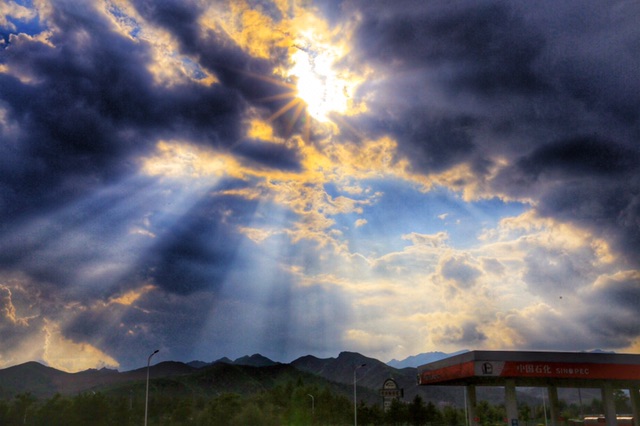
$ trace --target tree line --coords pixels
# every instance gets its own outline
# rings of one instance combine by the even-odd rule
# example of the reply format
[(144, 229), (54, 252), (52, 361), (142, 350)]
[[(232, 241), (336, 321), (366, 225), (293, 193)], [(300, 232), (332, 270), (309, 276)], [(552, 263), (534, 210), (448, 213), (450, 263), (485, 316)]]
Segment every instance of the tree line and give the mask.
[[(306, 385), (299, 380), (249, 395), (226, 393), (206, 395), (185, 392), (180, 395), (158, 392), (149, 395), (148, 425), (179, 426), (216, 426), (345, 425), (354, 424), (354, 408), (352, 399), (316, 385)], [(21, 393), (10, 399), (0, 400), (0, 425), (61, 426), (80, 426), (139, 425), (144, 423), (144, 394), (121, 392), (116, 393), (86, 392), (73, 396), (64, 396), (57, 394), (47, 399), (38, 399), (29, 393)], [(380, 404), (368, 404), (362, 400), (357, 403), (358, 425), (429, 426), (466, 426), (465, 410), (448, 405), (437, 406), (431, 402), (425, 402), (418, 394), (411, 402), (393, 401), (386, 412)], [(505, 425), (506, 412), (503, 405), (493, 405), (485, 401), (479, 401), (476, 408), (477, 421), (482, 426)], [(549, 414), (543, 406), (532, 406), (521, 404), (519, 408), (520, 425), (533, 425), (544, 424), (544, 416)], [(561, 416), (565, 419), (576, 418), (584, 412), (602, 412), (602, 403), (595, 398), (591, 403), (583, 407), (560, 401)], [(621, 413), (629, 406), (623, 393), (617, 392), (616, 401)]]

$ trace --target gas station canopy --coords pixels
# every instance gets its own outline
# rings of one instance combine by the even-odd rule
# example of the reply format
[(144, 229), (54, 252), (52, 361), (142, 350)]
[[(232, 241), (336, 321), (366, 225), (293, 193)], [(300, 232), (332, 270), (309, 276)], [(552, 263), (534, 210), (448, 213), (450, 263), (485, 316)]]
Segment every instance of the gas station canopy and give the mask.
[(600, 387), (603, 381), (611, 382), (616, 388), (626, 388), (640, 385), (640, 355), (629, 354), (595, 353), (488, 351), (471, 351), (418, 367), (418, 383), (422, 385), (458, 385), (503, 386), (506, 379), (514, 379), (518, 386), (546, 386), (552, 384), (558, 387)]
[(640, 426), (640, 355), (597, 352), (588, 353), (582, 352), (529, 352), (507, 351), (471, 351), (418, 367), (418, 385), (448, 385), (465, 387), (468, 424), (473, 426), (477, 425), (475, 416), (476, 394), (476, 386), (500, 386), (505, 388), (505, 406), (511, 426), (517, 426), (519, 421), (516, 397), (516, 387), (545, 387), (550, 401), (551, 419), (551, 426), (559, 425), (559, 409), (557, 388), (601, 388), (605, 412), (603, 417), (607, 426), (618, 426), (618, 421), (613, 394), (613, 389), (628, 389), (633, 413), (631, 420), (634, 426)]

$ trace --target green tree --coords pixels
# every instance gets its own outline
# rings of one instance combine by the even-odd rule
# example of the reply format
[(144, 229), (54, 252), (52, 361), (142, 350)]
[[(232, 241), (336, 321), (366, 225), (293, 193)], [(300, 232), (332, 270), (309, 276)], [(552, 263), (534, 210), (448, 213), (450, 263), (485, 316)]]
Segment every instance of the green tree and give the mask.
[(580, 408), (577, 404), (573, 403), (566, 405), (565, 409), (560, 412), (560, 416), (564, 419), (575, 419), (579, 418), (580, 414)]
[(200, 424), (205, 425), (218, 426), (225, 426), (229, 425), (234, 416), (239, 413), (243, 403), (242, 398), (240, 395), (232, 393), (225, 393), (213, 399), (201, 417)]
[[(311, 424), (315, 415), (315, 407), (313, 407), (314, 414), (312, 411), (312, 404), (315, 405), (315, 400), (318, 390), (316, 387), (304, 386), (300, 380), (299, 381), (294, 390), (291, 397), (289, 413), (292, 424)], [(309, 395), (313, 395), (313, 399)]]
[(410, 424), (416, 426), (420, 426), (426, 424), (428, 415), (427, 408), (422, 399), (420, 395), (416, 394), (416, 395), (412, 401), (408, 406), (408, 411), (407, 416)]
[(629, 402), (629, 396), (623, 391), (619, 389), (615, 389), (613, 392), (615, 406), (617, 413), (631, 413), (631, 408)]
[(393, 399), (388, 409), (385, 414), (385, 423), (389, 425), (399, 426), (405, 424), (408, 420), (409, 414), (407, 405), (404, 404), (397, 399)]
[(506, 417), (506, 411), (503, 406), (495, 406), (490, 404), (486, 401), (480, 401), (476, 406), (476, 414), (479, 419), (479, 423), (484, 426), (504, 423), (503, 419)]
[(358, 424), (365, 426), (372, 425), (381, 425), (384, 421), (384, 412), (379, 404), (374, 404), (370, 406), (364, 404), (358, 407)]
[(442, 415), (433, 402), (428, 402), (426, 406), (426, 424), (430, 426), (434, 426), (442, 424)]
[(467, 424), (465, 422), (464, 413), (454, 407), (450, 406), (444, 406), (442, 413), (442, 424), (446, 426), (455, 426)]
[(59, 394), (55, 394), (52, 398), (48, 399), (39, 409), (35, 414), (36, 424), (40, 425), (57, 426), (66, 426), (69, 424), (69, 420), (73, 414), (73, 406), (72, 401), (67, 398), (63, 397)]
[[(277, 419), (265, 412), (264, 407), (260, 407), (255, 403), (249, 401), (231, 421), (228, 425), (233, 426), (244, 426), (248, 425), (257, 426), (277, 426), (279, 423)], [(293, 425), (298, 424), (302, 425), (307, 423), (287, 423)]]
[(185, 425), (190, 423), (190, 421), (193, 417), (193, 403), (191, 399), (182, 397), (176, 400), (175, 406), (172, 411), (170, 417), (173, 425)]
[(528, 405), (524, 404), (520, 404), (518, 407), (518, 414), (519, 420), (520, 420), (526, 424), (527, 423), (528, 423), (531, 418), (531, 409)]
[[(112, 425), (125, 426), (136, 424), (140, 424), (134, 421), (132, 417), (134, 413), (132, 409), (132, 401), (131, 397), (121, 396), (109, 399), (110, 410), (110, 421)], [(142, 415), (142, 409), (140, 411)]]
[(100, 426), (109, 424), (110, 409), (109, 402), (104, 394), (100, 393), (87, 393), (89, 392), (79, 394), (73, 398), (73, 402), (72, 406), (73, 414), (71, 418), (74, 421), (69, 421), (67, 425), (86, 425), (90, 424), (94, 426)]
[(15, 395), (14, 403), (10, 412), (10, 423), (25, 425), (34, 423), (34, 405), (37, 400), (30, 392)]
[(316, 400), (316, 417), (318, 424), (338, 424), (351, 423), (353, 420), (353, 402), (346, 397), (334, 394), (325, 387), (319, 394)]
[(0, 400), (0, 425), (4, 425), (9, 424), (10, 418), (10, 404), (5, 401), (1, 399)]
[(600, 413), (604, 413), (604, 406), (601, 400), (596, 398), (593, 398), (591, 402), (588, 406), (587, 408), (588, 412), (592, 413), (593, 414)]

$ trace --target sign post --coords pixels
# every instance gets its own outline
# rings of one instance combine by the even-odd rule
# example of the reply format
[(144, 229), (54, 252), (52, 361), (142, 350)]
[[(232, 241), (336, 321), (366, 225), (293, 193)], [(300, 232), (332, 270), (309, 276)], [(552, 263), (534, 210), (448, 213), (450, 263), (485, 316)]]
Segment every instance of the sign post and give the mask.
[(385, 412), (390, 408), (391, 404), (394, 399), (399, 399), (403, 398), (403, 389), (400, 389), (394, 379), (389, 379), (385, 380), (382, 389), (379, 390), (379, 395), (383, 397), (383, 406)]

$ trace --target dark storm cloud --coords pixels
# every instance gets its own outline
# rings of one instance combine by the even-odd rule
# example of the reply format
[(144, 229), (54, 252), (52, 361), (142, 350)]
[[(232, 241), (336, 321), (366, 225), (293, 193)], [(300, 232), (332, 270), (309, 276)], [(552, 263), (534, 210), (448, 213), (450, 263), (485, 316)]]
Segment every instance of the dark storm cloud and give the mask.
[[(250, 206), (230, 208), (229, 204), (218, 198), (206, 197), (194, 206), (191, 210), (168, 229), (164, 229), (159, 242), (146, 254), (141, 269), (146, 270), (147, 278), (166, 291), (181, 294), (187, 294), (204, 289), (214, 291), (223, 283), (229, 268), (242, 267), (235, 262), (240, 237), (232, 226), (239, 218), (224, 220), (225, 211), (236, 211), (241, 210), (248, 214), (251, 210)], [(248, 263), (250, 259), (239, 257)]]
[[(66, 338), (106, 349), (124, 365), (138, 366), (158, 343), (167, 347), (167, 358), (189, 359), (193, 347), (216, 348), (224, 355), (252, 353), (257, 348), (273, 348), (273, 356), (290, 357), (333, 350), (355, 326), (350, 312), (359, 309), (342, 293), (339, 264), (334, 285), (297, 283), (315, 274), (324, 278), (328, 262), (311, 240), (289, 245), (297, 219), (291, 203), (220, 196), (225, 189), (256, 189), (250, 178), (223, 181), (155, 175), (142, 178), (141, 159), (160, 162), (156, 142), (197, 144), (230, 154), (254, 169), (300, 170), (300, 154), (284, 145), (246, 139), (247, 112), (268, 118), (285, 105), (287, 88), (273, 80), (273, 69), (287, 61), (287, 47), (272, 45), (269, 59), (255, 58), (235, 44), (220, 26), (201, 27), (205, 2), (133, 0), (132, 5), (142, 18), (129, 38), (116, 32), (106, 17), (86, 2), (54, 0), (52, 14), (0, 32), (7, 41), (0, 48), (0, 273), (19, 276), (20, 284), (0, 285), (0, 336), (12, 345), (42, 332), (45, 317), (60, 325)], [(388, 134), (398, 143), (398, 155), (408, 158), (415, 173), (431, 175), (469, 164), (485, 194), (529, 201), (537, 214), (581, 226), (612, 245), (634, 266), (640, 251), (640, 78), (639, 6), (632, 2), (589, 0), (493, 1), (354, 0), (320, 2), (334, 24), (354, 17), (355, 46), (342, 65), (373, 70), (360, 90), (368, 111), (348, 117), (355, 131), (343, 131), (337, 138), (363, 133), (375, 141)], [(628, 275), (582, 297), (589, 308), (609, 302), (621, 308), (577, 314), (584, 321), (562, 325), (562, 319), (543, 309), (538, 322), (524, 316), (515, 326), (532, 346), (554, 349), (573, 344), (566, 337), (584, 325), (610, 347), (626, 346), (637, 337), (637, 276)], [(533, 242), (519, 274), (536, 296), (575, 290), (587, 291), (608, 266), (599, 264), (590, 249), (578, 252), (539, 248)], [(170, 57), (192, 70), (196, 79), (210, 74), (217, 82), (209, 86), (185, 79), (167, 84), (155, 80), (150, 68), (159, 66), (149, 27), (165, 29), (179, 48)], [(483, 272), (468, 258), (444, 258), (439, 269), (455, 291), (471, 290)], [(481, 325), (469, 322), (443, 328), (440, 343), (475, 346), (487, 341)], [(19, 288), (29, 296), (29, 322), (7, 314)], [(291, 136), (300, 130), (287, 123), (296, 108), (271, 123), (277, 136)], [(50, 46), (17, 31), (41, 26), (51, 30)], [(258, 245), (239, 233), (242, 228), (267, 231)], [(272, 2), (252, 0), (250, 5), (280, 19)], [(114, 298), (140, 291), (139, 299)], [(494, 274), (514, 268), (494, 264)], [(589, 346), (586, 332), (578, 340)], [(212, 360), (208, 353), (191, 356)], [(466, 189), (461, 177), (456, 189)]]
[(172, 34), (177, 35), (191, 51), (195, 48), (195, 44), (198, 38), (199, 27), (197, 23), (197, 19), (203, 11), (195, 1), (175, 0), (163, 0), (159, 1), (149, 0), (137, 0), (132, 2), (140, 14), (147, 19), (169, 30)]
[(258, 347), (263, 354), (277, 360), (291, 360), (308, 353), (324, 356), (335, 355), (329, 342), (340, 342), (348, 321), (350, 309), (349, 304), (337, 289), (324, 289), (320, 286), (296, 286), (289, 275), (280, 271), (272, 275), (266, 269), (251, 272), (248, 268), (239, 268), (225, 285), (226, 289), (195, 291), (189, 294), (176, 294), (173, 290), (148, 292), (135, 302), (135, 309), (118, 303), (99, 305), (81, 311), (65, 324), (63, 332), (69, 339), (108, 348), (108, 354), (118, 359), (124, 369), (138, 367), (148, 354), (147, 348), (159, 347), (165, 359), (195, 359), (213, 361), (223, 356), (238, 356), (255, 352)]
[(631, 316), (638, 312), (636, 310), (640, 303), (640, 276), (634, 276), (636, 277), (631, 277), (619, 283), (616, 287), (609, 290), (607, 299), (610, 300), (618, 306), (623, 307)]
[[(132, 2), (138, 11), (145, 19), (170, 31), (180, 44), (181, 52), (185, 54), (194, 55), (198, 58), (199, 64), (212, 72), (221, 81), (222, 85), (238, 92), (246, 99), (255, 102), (282, 93), (282, 88), (266, 79), (272, 78), (274, 65), (285, 58), (286, 49), (273, 47), (274, 58), (272, 62), (262, 59), (253, 57), (240, 49), (223, 32), (198, 29), (199, 8), (190, 6), (190, 2), (172, 1), (158, 2), (150, 0), (137, 0)], [(173, 14), (177, 15), (178, 19), (174, 20)]]
[[(198, 28), (201, 10), (189, 2), (172, 1), (158, 2), (147, 0), (137, 0), (132, 2), (138, 11), (145, 19), (170, 31), (180, 44), (181, 53), (198, 57), (198, 64), (215, 75), (224, 87), (229, 89), (256, 108), (266, 111), (265, 116), (269, 116), (284, 106), (294, 96), (291, 88), (282, 86), (283, 81), (274, 78), (273, 71), (275, 66), (284, 64), (287, 60), (287, 49), (275, 44), (270, 48), (271, 57), (269, 61), (259, 58), (255, 58), (240, 49), (221, 31), (203, 30)], [(277, 120), (271, 123), (277, 135), (287, 137), (291, 135), (292, 130), (299, 131), (302, 124), (299, 120), (292, 126), (288, 125), (286, 120)], [(270, 100), (289, 93), (292, 97), (278, 101)], [(294, 111), (289, 111), (284, 117), (289, 117)], [(272, 165), (267, 167), (277, 167), (277, 164)], [(174, 21), (174, 14), (178, 17)]]
[(635, 147), (595, 136), (577, 136), (573, 138), (550, 142), (521, 157), (513, 166), (505, 169), (494, 182), (512, 196), (532, 196), (538, 201), (537, 210), (541, 215), (556, 218), (588, 228), (595, 234), (613, 243), (614, 247), (633, 263), (638, 261), (636, 254), (640, 246), (640, 193), (638, 189), (640, 184), (640, 151)]
[(498, 126), (500, 122), (490, 123), (485, 106), (478, 110), (478, 101), (485, 98), (489, 104), (508, 95), (517, 98), (549, 90), (543, 77), (535, 73), (535, 64), (544, 46), (544, 38), (534, 29), (524, 23), (523, 19), (506, 4), (482, 2), (462, 7), (442, 2), (401, 2), (391, 7), (381, 2), (368, 2), (344, 7), (358, 7), (363, 15), (362, 21), (357, 31), (358, 48), (363, 60), (373, 63), (386, 74), (393, 77), (379, 89), (384, 94), (379, 103), (373, 102), (371, 116), (363, 120), (365, 127), (392, 134), (398, 139), (400, 152), (410, 158), (415, 168), (427, 172), (438, 172), (464, 162), (472, 163), (475, 169), (485, 167), (488, 163), (482, 156), (485, 150), (474, 137), (481, 129)]
[(527, 175), (531, 180), (537, 180), (545, 173), (553, 178), (576, 177), (588, 177), (592, 176), (615, 179), (626, 176), (635, 171), (640, 162), (640, 152), (634, 150), (611, 141), (593, 136), (584, 136), (554, 142), (540, 147), (527, 156), (522, 158), (518, 161), (517, 168)]
[(640, 322), (638, 322), (638, 307), (640, 303), (640, 274), (634, 273), (623, 273), (618, 276), (603, 278), (585, 298), (586, 306), (593, 306), (591, 310), (582, 315), (582, 320), (591, 335), (598, 336), (603, 345), (614, 348), (623, 348), (635, 341), (640, 333)]
[[(474, 126), (474, 119), (467, 116), (443, 116), (438, 113), (432, 115), (427, 113), (423, 107), (413, 106), (406, 109), (391, 113), (387, 111), (379, 111), (379, 116), (366, 118), (361, 123), (366, 122), (366, 131), (371, 134), (387, 133), (396, 137), (402, 144), (399, 149), (403, 155), (411, 159), (414, 166), (428, 172), (439, 172), (461, 163), (472, 160), (476, 147), (472, 139), (470, 132)], [(397, 114), (401, 115), (400, 120), (388, 117)]]
[[(146, 151), (157, 136), (168, 136), (180, 131), (204, 138), (211, 144), (228, 144), (238, 137), (240, 112), (237, 100), (233, 93), (219, 86), (206, 90), (191, 84), (179, 89), (159, 89), (152, 86), (153, 80), (146, 69), (149, 51), (144, 44), (137, 44), (113, 32), (93, 13), (79, 14), (74, 7), (69, 11), (66, 4), (59, 4), (52, 18), (54, 25), (64, 28), (51, 37), (55, 48), (27, 39), (14, 43), (3, 52), (5, 62), (34, 78), (34, 84), (25, 84), (6, 74), (1, 74), (0, 97), (9, 114), (8, 118), (17, 122), (21, 130), (17, 140), (2, 145), (8, 151), (12, 165), (3, 168), (2, 182), (11, 189), (4, 214), (21, 213), (72, 198), (106, 181), (116, 179), (131, 170), (130, 156)], [(15, 164), (23, 164), (18, 170)]]
[(387, 9), (387, 13), (377, 13), (375, 6), (366, 16), (358, 31), (359, 46), (367, 58), (392, 67), (408, 68), (429, 66), (433, 68), (442, 67), (450, 71), (440, 74), (440, 82), (446, 84), (452, 92), (470, 90), (489, 96), (501, 91), (530, 93), (545, 88), (545, 83), (532, 71), (533, 64), (543, 45), (543, 39), (524, 24), (523, 20), (511, 11), (507, 4), (496, 3), (492, 4), (480, 3), (459, 8), (454, 5), (449, 8), (443, 8), (443, 3), (423, 3), (407, 9), (391, 7)]
[[(265, 60), (255, 60), (243, 53), (229, 40), (218, 33), (203, 41), (195, 31), (198, 9), (181, 2), (140, 2), (141, 12), (176, 33), (186, 53), (200, 55), (204, 66), (223, 79), (223, 83), (206, 87), (191, 82), (167, 88), (155, 85), (146, 67), (151, 62), (148, 44), (135, 42), (112, 31), (108, 24), (87, 5), (80, 7), (70, 2), (56, 2), (49, 24), (56, 29), (51, 39), (55, 48), (22, 36), (12, 35), (13, 43), (2, 51), (2, 62), (31, 77), (34, 83), (25, 83), (7, 74), (0, 74), (0, 98), (8, 113), (8, 119), (16, 122), (21, 130), (17, 141), (3, 144), (3, 215), (20, 213), (71, 198), (104, 181), (116, 179), (133, 170), (130, 157), (147, 151), (157, 138), (177, 135), (218, 147), (229, 146), (240, 139), (242, 112), (247, 103), (242, 98), (258, 99), (280, 93), (282, 89), (255, 76), (270, 73), (271, 67)], [(261, 108), (276, 108), (277, 105), (261, 103)], [(261, 156), (266, 160), (280, 160), (273, 157)]]
[[(105, 244), (115, 235), (125, 236), (128, 223), (125, 216), (141, 205), (121, 192), (99, 199), (80, 200), (128, 177), (138, 167), (134, 159), (151, 151), (158, 139), (175, 137), (223, 149), (232, 149), (260, 167), (298, 169), (296, 154), (282, 147), (272, 150), (250, 141), (236, 145), (241, 139), (243, 112), (249, 99), (254, 100), (281, 92), (281, 88), (256, 76), (272, 73), (268, 62), (251, 58), (221, 34), (212, 34), (204, 41), (196, 30), (199, 10), (183, 2), (138, 2), (141, 13), (175, 33), (186, 52), (200, 57), (204, 65), (224, 82), (207, 87), (191, 82), (165, 87), (156, 83), (146, 67), (152, 62), (150, 46), (143, 42), (136, 42), (113, 31), (107, 22), (87, 4), (60, 1), (54, 3), (53, 12), (46, 22), (53, 30), (51, 38), (52, 47), (24, 35), (11, 35), (11, 43), (1, 51), (0, 61), (30, 78), (26, 83), (7, 73), (0, 73), (0, 103), (6, 110), (9, 124), (15, 123), (19, 131), (0, 134), (0, 219), (5, 223), (28, 224), (29, 218), (55, 217), (55, 226), (33, 228), (30, 237), (4, 233), (4, 249), (0, 261), (5, 267), (20, 268), (35, 279), (61, 286), (77, 284), (81, 267), (92, 259), (105, 257), (105, 247), (95, 243), (79, 251), (71, 237), (79, 232), (93, 235)], [(199, 218), (176, 229), (157, 246), (148, 261), (164, 262), (158, 270), (148, 263), (144, 265), (165, 289), (186, 293), (205, 286), (223, 272), (233, 251), (229, 231)], [(141, 182), (123, 189), (139, 195)], [(202, 236), (221, 243), (208, 247)], [(74, 211), (60, 209), (65, 203), (74, 203)], [(259, 108), (277, 108), (276, 104), (260, 103)], [(121, 211), (110, 211), (113, 205), (121, 206)]]
[(590, 285), (597, 276), (591, 266), (594, 259), (586, 253), (568, 251), (566, 248), (532, 247), (527, 249), (527, 254), (524, 259), (526, 267), (523, 278), (531, 292), (544, 298), (552, 300)]
[[(143, 197), (139, 194), (149, 190), (150, 180), (141, 180), (101, 191), (65, 208), (58, 209), (28, 220), (13, 219), (11, 228), (0, 234), (0, 243), (4, 249), (0, 252), (0, 266), (6, 270), (20, 270), (40, 282), (60, 286), (72, 285), (78, 282), (78, 278), (85, 265), (90, 264), (97, 259), (108, 259), (114, 248), (122, 245), (118, 240), (128, 234), (130, 225), (128, 221), (140, 214), (140, 210), (151, 194)], [(105, 289), (114, 284), (112, 277), (107, 277), (103, 280), (94, 275), (91, 289)]]
[[(625, 348), (632, 344), (640, 333), (640, 326), (637, 320), (637, 312), (631, 313), (627, 311), (620, 311), (616, 309), (600, 310), (594, 309), (594, 311), (583, 317), (582, 325), (586, 327), (593, 341), (597, 341), (599, 345), (612, 348)], [(595, 306), (603, 306), (601, 301)]]
[[(208, 315), (215, 311), (215, 300), (211, 293), (200, 292), (190, 296), (177, 296), (162, 291), (156, 294), (145, 295), (135, 303), (139, 309), (133, 309), (129, 306), (114, 303), (91, 307), (80, 312), (66, 323), (62, 331), (66, 337), (74, 341), (87, 342), (98, 347), (107, 348), (108, 354), (116, 358), (125, 370), (140, 366), (148, 354), (149, 348), (160, 348), (164, 359), (179, 359), (202, 338), (202, 326), (206, 321)], [(207, 361), (214, 361), (208, 357)]]
[(517, 198), (531, 198), (542, 215), (577, 224), (612, 242), (615, 249), (636, 265), (640, 247), (640, 85), (637, 75), (640, 68), (640, 32), (634, 19), (640, 12), (638, 5), (627, 2), (550, 2), (547, 9), (525, 2), (482, 1), (471, 4), (460, 2), (416, 2), (346, 1), (339, 7), (360, 17), (356, 37), (361, 60), (370, 61), (388, 78), (364, 89), (376, 90), (382, 97), (372, 101), (370, 115), (359, 118), (362, 127), (393, 135), (399, 142), (399, 152), (407, 156), (416, 170), (433, 174), (463, 163), (469, 164), (479, 180), (488, 179), (496, 158), (507, 159), (510, 165), (488, 181), (495, 192)]
[(624, 272), (613, 276), (605, 277), (601, 277), (596, 285), (585, 297), (587, 302), (596, 306), (600, 306), (607, 305), (616, 307), (616, 309), (602, 310), (596, 314), (596, 318), (592, 319), (584, 318), (594, 330), (600, 328), (605, 329), (609, 327), (615, 328), (614, 324), (619, 324), (624, 331), (624, 336), (628, 338), (637, 335), (640, 331), (640, 324), (636, 319), (640, 302), (640, 274), (633, 272)]

